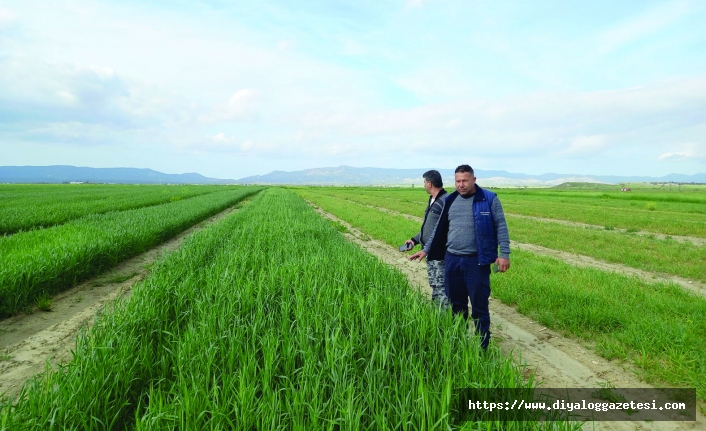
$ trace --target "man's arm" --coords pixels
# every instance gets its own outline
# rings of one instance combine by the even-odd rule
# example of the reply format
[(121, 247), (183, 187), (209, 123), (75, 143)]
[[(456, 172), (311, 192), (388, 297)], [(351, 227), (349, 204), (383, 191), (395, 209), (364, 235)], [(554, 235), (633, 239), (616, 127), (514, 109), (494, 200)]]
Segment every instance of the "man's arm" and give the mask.
[(440, 218), (436, 222), (434, 229), (431, 234), (428, 241), (425, 245), (422, 250), (412, 255), (407, 259), (411, 260), (415, 260), (419, 259), (420, 261), (427, 256), (430, 250), (433, 243), (437, 228), (439, 224)]
[(496, 260), (499, 272), (505, 272), (510, 267), (509, 256), (511, 251), (509, 233), (504, 214), (499, 198), (496, 196), (492, 203), (491, 208), (496, 235), (500, 250), (498, 259)]
[(439, 201), (438, 200), (439, 208), (441, 208), (440, 214), (436, 221), (434, 228), (428, 240), (422, 250), (410, 256), (408, 260), (415, 260), (419, 259), (420, 261), (429, 254), (435, 239), (439, 225), (442, 221), (442, 219), (447, 212), (446, 205), (446, 200), (450, 195), (446, 194), (448, 195), (444, 195), (443, 200)]
[[(415, 253), (407, 258), (410, 260), (415, 260), (420, 259), (418, 260), (422, 261), (422, 259), (428, 255), (429, 251), (430, 248), (433, 241), (434, 235), (436, 231), (436, 226), (430, 237), (428, 242), (425, 245), (422, 250), (416, 253)], [(437, 224), (438, 226), (438, 222), (437, 220)]]

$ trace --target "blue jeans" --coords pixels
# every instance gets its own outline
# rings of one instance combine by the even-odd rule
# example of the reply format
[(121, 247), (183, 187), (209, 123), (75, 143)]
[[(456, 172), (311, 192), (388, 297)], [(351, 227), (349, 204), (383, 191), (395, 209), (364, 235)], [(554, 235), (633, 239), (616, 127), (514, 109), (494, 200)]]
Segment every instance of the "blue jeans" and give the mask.
[(489, 311), (490, 283), (490, 265), (479, 265), (477, 256), (460, 256), (451, 254), (447, 252), (445, 256), (445, 289), (454, 314), (462, 314), (464, 318), (468, 320), (468, 298), (471, 302), (471, 316), (474, 322), (476, 332), (481, 338), (481, 348), (487, 349), (490, 338), (490, 315)]

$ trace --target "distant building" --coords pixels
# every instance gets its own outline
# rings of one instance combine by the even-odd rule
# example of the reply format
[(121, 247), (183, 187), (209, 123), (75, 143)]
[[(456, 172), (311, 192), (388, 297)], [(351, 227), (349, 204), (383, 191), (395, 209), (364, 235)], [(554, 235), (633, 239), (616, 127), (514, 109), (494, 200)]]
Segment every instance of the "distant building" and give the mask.
[(621, 191), (626, 192), (627, 192), (631, 191), (631, 188), (630, 188), (625, 187), (621, 189)]

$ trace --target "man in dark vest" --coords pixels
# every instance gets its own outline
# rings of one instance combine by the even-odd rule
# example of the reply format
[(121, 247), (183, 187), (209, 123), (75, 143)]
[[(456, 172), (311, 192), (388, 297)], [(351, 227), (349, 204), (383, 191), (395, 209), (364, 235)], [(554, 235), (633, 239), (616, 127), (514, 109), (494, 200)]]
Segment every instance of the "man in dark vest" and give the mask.
[(464, 318), (468, 318), (468, 298), (471, 302), (471, 316), (474, 321), (476, 331), (480, 336), (482, 349), (486, 350), (490, 339), (490, 319), (489, 306), (491, 265), (497, 265), (498, 272), (506, 272), (509, 268), (510, 240), (503, 210), (497, 195), (476, 185), (473, 169), (468, 165), (459, 165), (455, 171), (455, 182), (456, 190), (447, 197), (444, 208), (432, 235), (422, 250), (410, 256), (410, 260), (421, 259), (425, 257), (429, 260), (445, 259), (445, 282), (446, 292), (455, 314), (462, 314)]
[[(442, 178), (439, 172), (435, 170), (429, 170), (423, 174), (425, 191), (430, 195), (428, 204), (424, 214), (424, 219), (420, 231), (412, 238), (404, 243), (413, 246), (419, 244), (424, 247), (430, 238), (436, 224), (443, 209), (445, 200), (448, 194), (444, 188)], [(437, 260), (427, 259), (427, 269), (429, 284), (432, 290), (432, 301), (440, 307), (447, 308), (449, 304), (445, 291), (444, 274), (445, 268), (443, 256), (441, 260)]]

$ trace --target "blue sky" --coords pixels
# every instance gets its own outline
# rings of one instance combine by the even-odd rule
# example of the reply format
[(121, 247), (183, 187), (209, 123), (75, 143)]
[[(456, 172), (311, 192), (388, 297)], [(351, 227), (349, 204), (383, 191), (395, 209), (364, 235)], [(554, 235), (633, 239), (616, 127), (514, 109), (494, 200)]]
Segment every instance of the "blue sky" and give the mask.
[(403, 0), (397, 1), (174, 1), (4, 0), (0, 5), (0, 165), (54, 165), (151, 168), (168, 173), (197, 172), (210, 177), (237, 178), (271, 172), (341, 165), (401, 168), (452, 168), (464, 162), (483, 170), (500, 169), (531, 174), (554, 172), (577, 174), (662, 176), (671, 173), (706, 173), (706, 2), (697, 0), (608, 2)]

